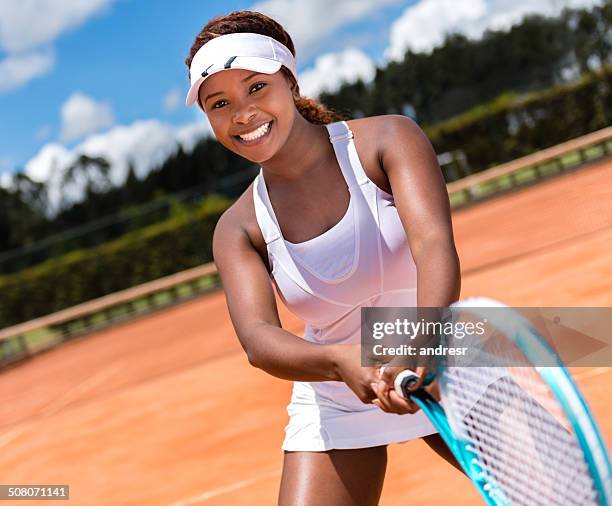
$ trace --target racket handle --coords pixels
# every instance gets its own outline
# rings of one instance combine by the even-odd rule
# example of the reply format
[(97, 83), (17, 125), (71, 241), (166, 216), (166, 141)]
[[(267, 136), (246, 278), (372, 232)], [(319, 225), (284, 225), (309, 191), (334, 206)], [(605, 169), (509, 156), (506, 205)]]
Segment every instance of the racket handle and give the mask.
[[(404, 398), (409, 398), (411, 394), (411, 387), (418, 382), (419, 376), (415, 371), (407, 369), (400, 372), (395, 378), (394, 385), (395, 390)], [(435, 377), (435, 373), (429, 372), (425, 377), (423, 385), (427, 385), (431, 383)]]

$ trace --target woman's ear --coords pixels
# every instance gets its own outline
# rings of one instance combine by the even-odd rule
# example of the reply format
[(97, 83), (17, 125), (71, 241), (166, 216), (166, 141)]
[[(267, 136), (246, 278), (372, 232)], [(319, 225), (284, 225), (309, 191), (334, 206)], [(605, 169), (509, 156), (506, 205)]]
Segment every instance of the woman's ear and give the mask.
[(293, 76), (289, 76), (288, 72), (283, 72), (283, 74), (289, 86), (293, 96), (297, 98), (300, 96), (299, 89), (299, 87)]
[(299, 86), (294, 81), (293, 83), (292, 81), (291, 86), (292, 93), (295, 98), (299, 98), (300, 96)]

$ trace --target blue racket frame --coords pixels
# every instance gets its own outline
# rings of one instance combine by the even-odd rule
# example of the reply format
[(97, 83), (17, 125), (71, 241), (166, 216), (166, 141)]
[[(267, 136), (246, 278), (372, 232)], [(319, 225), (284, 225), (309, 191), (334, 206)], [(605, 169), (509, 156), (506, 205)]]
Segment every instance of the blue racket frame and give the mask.
[(482, 497), (488, 505), (503, 506), (510, 504), (500, 488), (494, 485), (494, 479), (485, 475), (477, 455), (471, 448), (470, 442), (457, 438), (452, 431), (443, 407), (428, 393), (423, 388), (411, 393), (411, 398), (426, 414), (433, 424), (438, 430), (441, 437), (452, 452), (466, 474), (471, 480)]
[[(557, 365), (545, 367), (534, 367), (562, 407), (576, 435), (595, 485), (600, 506), (612, 506), (612, 468), (603, 439), (586, 403), (564, 365), (556, 354), (527, 320), (517, 312), (513, 316), (510, 329), (507, 318), (498, 320), (489, 313), (478, 311), (484, 307), (504, 307), (508, 311), (512, 310), (506, 306), (490, 299), (479, 298), (455, 303), (451, 307), (464, 309), (487, 319), (495, 326), (513, 338), (515, 344), (531, 363), (549, 363)], [(422, 388), (411, 393), (411, 398), (426, 414), (438, 430), (442, 438), (453, 453), (466, 474), (472, 481), (487, 504), (495, 506), (506, 506), (511, 504), (492, 476), (487, 476), (477, 454), (473, 451), (470, 442), (459, 438), (453, 433), (444, 409), (431, 395)], [(440, 366), (436, 372), (443, 391), (445, 366)], [(426, 379), (425, 384), (432, 382), (434, 375), (429, 375)]]

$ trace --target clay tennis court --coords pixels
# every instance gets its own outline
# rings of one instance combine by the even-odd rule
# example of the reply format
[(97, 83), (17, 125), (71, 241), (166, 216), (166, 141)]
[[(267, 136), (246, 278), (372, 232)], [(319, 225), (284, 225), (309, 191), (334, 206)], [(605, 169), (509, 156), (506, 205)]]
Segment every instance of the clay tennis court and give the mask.
[[(72, 505), (275, 505), (282, 462), (281, 446), (291, 385), (250, 366), (234, 335), (221, 292), (217, 292), (80, 339), (0, 373), (0, 482), (4, 484), (69, 484)], [(453, 219), (463, 274), (462, 296), (485, 295), (518, 306), (612, 306), (612, 162), (602, 162), (454, 213)], [(390, 447), (388, 471), (381, 504), (480, 505), (480, 498), (466, 478), (431, 453), (420, 440)], [(612, 409), (608, 405), (610, 368), (579, 368), (572, 372), (592, 409), (607, 443), (612, 442)], [(283, 322), (289, 330), (300, 332), (300, 323), (281, 308)], [(20, 505), (39, 504), (32, 501), (18, 501)]]

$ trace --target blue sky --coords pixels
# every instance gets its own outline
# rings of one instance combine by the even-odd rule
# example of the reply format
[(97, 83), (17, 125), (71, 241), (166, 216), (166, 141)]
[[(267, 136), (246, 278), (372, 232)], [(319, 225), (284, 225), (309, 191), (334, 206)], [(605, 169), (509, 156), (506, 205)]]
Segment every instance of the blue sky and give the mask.
[[(121, 0), (111, 4), (79, 26), (60, 35), (53, 43), (56, 64), (48, 74), (32, 80), (21, 87), (0, 94), (0, 171), (10, 171), (25, 164), (44, 144), (58, 139), (61, 127), (60, 108), (72, 92), (79, 91), (97, 101), (106, 101), (111, 104), (115, 123), (127, 124), (139, 119), (157, 118), (164, 122), (178, 125), (193, 120), (196, 111), (185, 108), (182, 103), (173, 111), (164, 111), (163, 98), (172, 89), (186, 90), (187, 80), (186, 67), (183, 62), (194, 36), (210, 17), (230, 11), (250, 8), (253, 2), (235, 1), (226, 3), (191, 0), (166, 1), (162, 0)], [(381, 55), (387, 43), (385, 34), (392, 20), (400, 14), (407, 2), (399, 2), (377, 12), (375, 16), (343, 27), (327, 41), (326, 51), (339, 51), (348, 45), (358, 45), (374, 59)], [(317, 53), (313, 53), (305, 59), (298, 59), (298, 70), (309, 67)], [(228, 10), (219, 10), (221, 4)], [(0, 59), (7, 54), (0, 52)], [(77, 140), (65, 144), (76, 144)]]
[[(62, 172), (81, 153), (108, 158), (113, 168), (113, 182), (120, 185), (126, 174), (128, 161), (134, 162), (140, 177), (181, 145), (188, 151), (201, 136), (211, 133), (207, 122), (198, 109), (183, 106), (187, 85), (187, 70), (183, 61), (196, 34), (211, 17), (243, 9), (262, 11), (279, 21), (290, 32), (297, 49), (298, 76), (303, 94), (313, 96), (324, 89), (332, 91), (344, 81), (373, 79), (376, 66), (401, 57), (407, 48), (427, 52), (441, 42), (448, 31), (458, 31), (476, 39), (487, 28), (507, 28), (528, 13), (557, 14), (563, 6), (590, 6), (603, 0), (395, 0), (274, 0), (218, 2), (195, 0), (0, 0), (0, 186), (11, 186), (10, 173), (21, 169), (34, 179), (47, 182), (56, 196), (67, 190), (62, 185)], [(78, 200), (83, 193), (75, 187), (73, 197)]]

